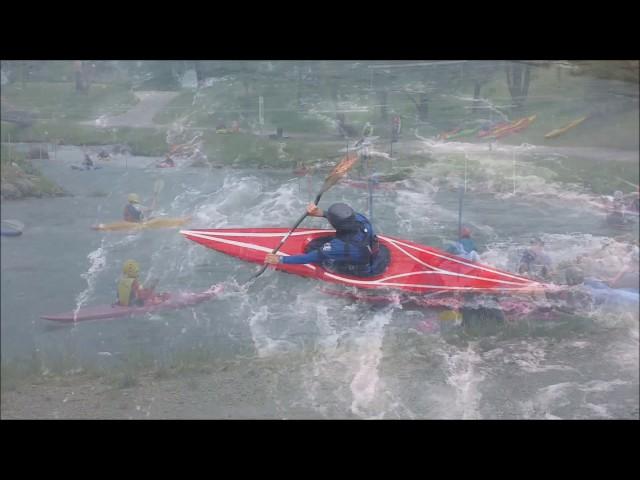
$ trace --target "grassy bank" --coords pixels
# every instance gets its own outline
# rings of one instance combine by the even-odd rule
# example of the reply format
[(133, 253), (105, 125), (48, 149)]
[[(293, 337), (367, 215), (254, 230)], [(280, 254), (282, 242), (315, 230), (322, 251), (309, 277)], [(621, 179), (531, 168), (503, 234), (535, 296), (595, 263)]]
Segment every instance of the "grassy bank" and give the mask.
[(37, 117), (43, 119), (91, 120), (101, 115), (115, 115), (125, 112), (138, 102), (137, 98), (126, 86), (110, 84), (92, 84), (87, 94), (76, 92), (74, 83), (27, 82), (23, 84), (17, 83), (3, 86), (2, 91), (3, 98), (9, 105), (2, 108), (23, 110), (31, 112)]
[(24, 154), (17, 152), (11, 147), (2, 145), (0, 149), (0, 196), (4, 199), (14, 199), (28, 197), (57, 196), (66, 194), (64, 190), (42, 175), (40, 172), (30, 161), (26, 159)]
[(88, 145), (93, 146), (98, 145), (125, 144), (130, 146), (133, 154), (143, 156), (156, 156), (164, 154), (167, 150), (166, 137), (166, 132), (160, 129), (148, 128), (116, 127), (107, 129), (60, 120), (45, 120), (36, 122), (32, 127), (20, 128), (13, 124), (2, 122), (2, 141), (21, 142), (54, 143), (62, 145)]

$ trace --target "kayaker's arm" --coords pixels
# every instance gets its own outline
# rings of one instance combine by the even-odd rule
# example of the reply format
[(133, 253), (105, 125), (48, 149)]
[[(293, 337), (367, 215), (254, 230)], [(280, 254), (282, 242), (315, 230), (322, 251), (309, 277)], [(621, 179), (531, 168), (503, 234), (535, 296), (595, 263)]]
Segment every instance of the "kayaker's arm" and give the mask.
[(282, 256), (275, 254), (267, 254), (265, 259), (265, 263), (274, 264), (280, 263), (287, 264), (301, 264), (316, 263), (320, 263), (322, 259), (321, 260), (320, 254), (316, 249), (306, 254), (300, 255), (286, 256)]
[(619, 288), (618, 283), (625, 274), (626, 273), (631, 270), (629, 266), (628, 265), (624, 267), (623, 267), (621, 271), (614, 277), (605, 281), (605, 282), (609, 287), (614, 288)]

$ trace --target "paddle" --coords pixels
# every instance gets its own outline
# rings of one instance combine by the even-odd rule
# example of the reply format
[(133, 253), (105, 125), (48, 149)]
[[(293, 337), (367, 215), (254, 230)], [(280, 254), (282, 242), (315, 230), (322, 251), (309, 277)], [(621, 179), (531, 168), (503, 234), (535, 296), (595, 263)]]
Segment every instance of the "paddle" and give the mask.
[(458, 238), (460, 239), (462, 235), (462, 210), (463, 200), (464, 190), (462, 186), (460, 186), (459, 189), (459, 199), (458, 220)]
[[(315, 199), (314, 204), (318, 204), (323, 194), (334, 185), (338, 182), (338, 181), (347, 171), (351, 169), (354, 164), (358, 159), (358, 154), (348, 154), (343, 159), (332, 171), (325, 180), (321, 189)], [(283, 238), (271, 253), (273, 254), (277, 253), (282, 246), (293, 232), (308, 215), (308, 212), (305, 211), (292, 228)], [(267, 269), (267, 263), (251, 278), (254, 279), (261, 275)]]
[(628, 185), (633, 187), (637, 189), (639, 189), (640, 187), (639, 185), (633, 184), (633, 183), (619, 177), (616, 177), (617, 180), (623, 182)]
[(164, 183), (165, 183), (163, 179), (159, 179), (154, 183), (153, 196), (153, 197), (151, 205), (147, 213), (147, 215), (150, 219), (150, 215), (152, 211), (156, 208), (158, 196), (164, 187)]

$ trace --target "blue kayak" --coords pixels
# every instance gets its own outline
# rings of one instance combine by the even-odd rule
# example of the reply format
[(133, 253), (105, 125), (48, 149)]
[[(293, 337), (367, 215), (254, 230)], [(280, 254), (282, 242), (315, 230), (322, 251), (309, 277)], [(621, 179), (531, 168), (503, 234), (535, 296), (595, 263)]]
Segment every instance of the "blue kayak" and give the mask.
[(9, 236), (13, 237), (21, 235), (25, 226), (20, 222), (16, 220), (5, 220), (1, 222), (0, 229), (0, 234), (3, 236)]
[(638, 289), (626, 288), (611, 288), (603, 282), (593, 279), (585, 279), (584, 284), (590, 293), (596, 305), (624, 307), (637, 307), (640, 301), (640, 294)]

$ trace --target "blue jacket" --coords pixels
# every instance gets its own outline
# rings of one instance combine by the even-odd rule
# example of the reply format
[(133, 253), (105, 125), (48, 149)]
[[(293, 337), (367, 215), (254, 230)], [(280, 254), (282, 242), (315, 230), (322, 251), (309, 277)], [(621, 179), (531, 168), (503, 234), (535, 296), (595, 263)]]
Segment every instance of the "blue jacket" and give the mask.
[(466, 253), (470, 253), (473, 251), (477, 251), (477, 248), (474, 241), (471, 238), (465, 237), (459, 240), (459, 241), (466, 252)]
[(125, 206), (124, 213), (124, 217), (125, 221), (136, 222), (143, 222), (143, 217), (142, 210), (137, 209), (133, 204), (129, 203)]
[(286, 256), (281, 259), (283, 264), (320, 264), (327, 269), (341, 273), (356, 275), (366, 275), (371, 273), (376, 253), (378, 249), (377, 238), (371, 224), (367, 218), (360, 214), (355, 214), (355, 221), (344, 230), (336, 230), (336, 236), (305, 254), (300, 255)]

